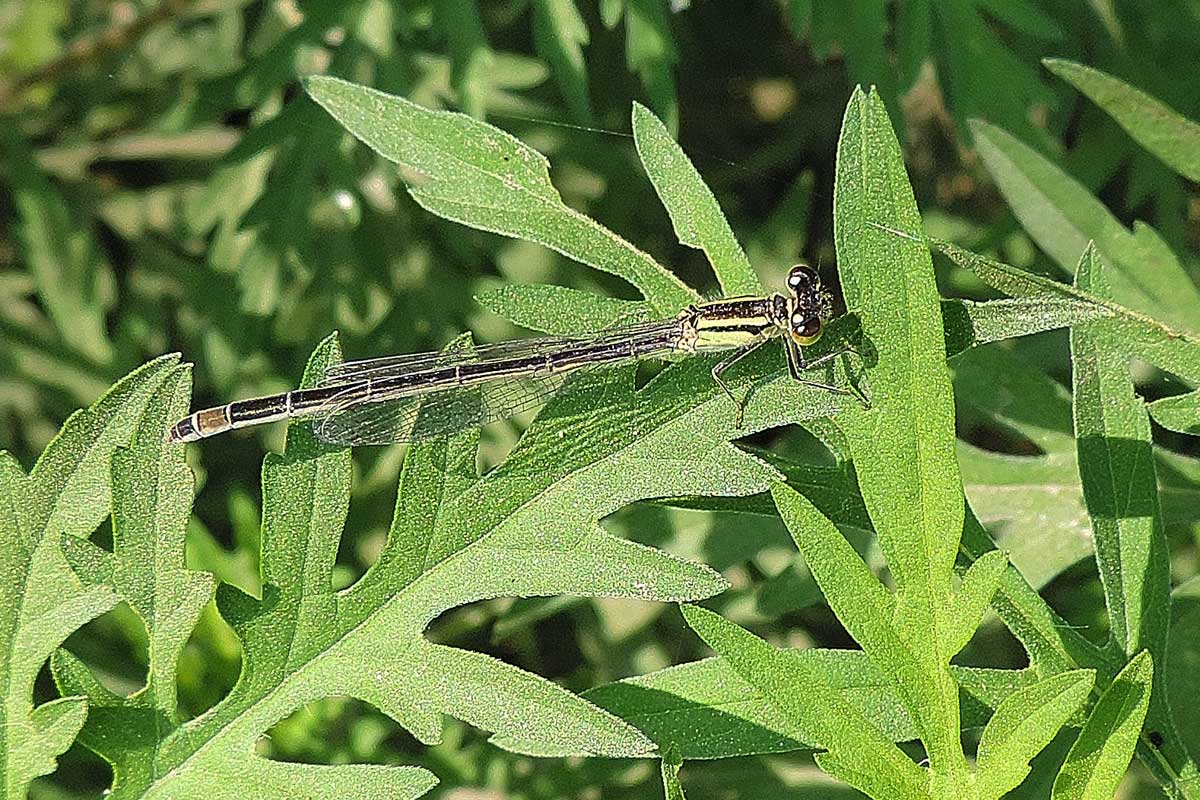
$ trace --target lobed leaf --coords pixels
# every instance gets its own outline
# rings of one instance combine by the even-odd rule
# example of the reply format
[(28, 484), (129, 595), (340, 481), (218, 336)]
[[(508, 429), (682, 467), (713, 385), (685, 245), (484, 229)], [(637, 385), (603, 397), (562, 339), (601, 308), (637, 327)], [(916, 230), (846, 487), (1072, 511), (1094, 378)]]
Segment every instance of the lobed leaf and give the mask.
[(110, 505), (110, 460), (117, 448), (127, 442), (144, 407), (178, 362), (175, 356), (165, 356), (146, 365), (122, 379), (89, 408), (71, 416), (45, 450), (28, 476), (8, 453), (0, 453), (0, 549), (5, 555), (0, 585), (0, 770), (4, 798), (24, 798), (30, 780), (53, 770), (56, 757), (66, 750), (85, 722), (87, 703), (83, 697), (63, 698), (34, 708), (33, 701), (34, 682), (43, 664), (72, 631), (114, 607), (119, 599), (108, 587), (81, 585), (62, 554), (59, 535), (86, 536), (98, 526)]
[(409, 192), (417, 202), (432, 213), (480, 229), (537, 242), (575, 260), (621, 277), (637, 288), (659, 315), (670, 315), (698, 297), (647, 254), (588, 217), (565, 205), (549, 180), (549, 164), (543, 156), (505, 132), (461, 114), (427, 109), (400, 97), (326, 76), (313, 76), (305, 82), (309, 95), (354, 135), (385, 158), (403, 166), (410, 174)]

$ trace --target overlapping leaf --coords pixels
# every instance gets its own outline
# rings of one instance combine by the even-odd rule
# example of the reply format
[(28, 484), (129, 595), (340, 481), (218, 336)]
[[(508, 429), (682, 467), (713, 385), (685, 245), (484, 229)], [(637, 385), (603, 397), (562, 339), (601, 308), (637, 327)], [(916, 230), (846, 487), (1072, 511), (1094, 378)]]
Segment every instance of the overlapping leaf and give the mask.
[[(756, 355), (734, 385), (757, 384), (741, 430), (736, 426), (736, 409), (710, 379), (711, 361), (699, 358), (665, 371), (643, 389), (635, 390), (630, 370), (576, 379), (544, 410), (505, 462), (482, 478), (475, 475), (477, 432), (411, 448), (406, 458), (391, 534), (376, 563), (360, 581), (343, 593), (331, 590), (331, 573), (348, 501), (349, 452), (317, 444), (304, 422), (291, 426), (285, 451), (264, 465), (263, 598), (257, 601), (225, 585), (218, 591), (218, 607), (243, 640), (243, 675), (231, 694), (206, 715), (180, 725), (168, 721), (172, 710), (161, 705), (152, 718), (143, 707), (106, 696), (77, 663), (64, 658), (60, 671), (64, 684), (87, 690), (108, 713), (104, 722), (136, 733), (150, 765), (113, 787), (120, 796), (165, 797), (212, 789), (214, 775), (221, 776), (219, 797), (301, 790), (313, 796), (368, 796), (381, 791), (414, 798), (431, 785), (431, 775), (417, 768), (329, 767), (268, 761), (254, 754), (252, 743), (273, 724), (311, 700), (334, 695), (354, 696), (381, 708), (426, 743), (438, 740), (444, 713), (497, 733), (496, 741), (529, 753), (649, 754), (654, 745), (633, 727), (539, 678), (485, 656), (427, 642), (421, 633), (433, 618), (456, 605), (499, 596), (610, 595), (659, 600), (697, 599), (719, 590), (724, 583), (713, 571), (613, 537), (598, 526), (597, 520), (635, 499), (682, 495), (744, 495), (763, 491), (779, 475), (767, 465), (727, 443), (735, 435), (830, 412), (836, 402), (828, 393), (790, 385), (779, 352)], [(120, 585), (121, 571), (84, 547), (74, 557), (84, 573)], [(311, 384), (337, 356), (336, 344), (327, 341), (314, 356), (305, 379)], [(139, 438), (147, 459), (160, 454), (161, 440), (148, 432)], [(102, 751), (116, 739), (100, 735), (88, 739)], [(172, 483), (171, 461), (165, 461), (159, 480)], [(116, 565), (132, 554), (118, 547)], [(104, 753), (120, 765), (123, 752)], [(146, 425), (165, 426), (162, 415)]]
[(977, 151), (1018, 219), (1038, 245), (1068, 274), (1072, 274), (1080, 255), (1092, 240), (1101, 254), (1114, 268), (1112, 279), (1115, 302), (1153, 316), (1177, 330), (1196, 329), (1196, 310), (1200, 305), (1200, 292), (1182, 267), (1180, 261), (1154, 229), (1138, 221), (1130, 232), (1086, 188), (1044, 157), (1002, 129), (977, 120), (971, 124)]

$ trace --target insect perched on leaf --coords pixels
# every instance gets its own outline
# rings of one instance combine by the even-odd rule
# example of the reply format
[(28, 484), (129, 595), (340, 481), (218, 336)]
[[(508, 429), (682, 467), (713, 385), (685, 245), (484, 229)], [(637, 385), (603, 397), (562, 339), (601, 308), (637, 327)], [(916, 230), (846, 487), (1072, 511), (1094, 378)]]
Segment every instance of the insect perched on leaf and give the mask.
[(847, 347), (809, 362), (802, 349), (818, 341), (833, 305), (815, 270), (803, 264), (792, 267), (787, 276), (788, 293), (759, 297), (736, 297), (693, 304), (671, 319), (633, 324), (575, 337), (544, 337), (510, 341), (458, 351), (401, 355), (340, 363), (330, 368), (318, 386), (236, 402), (195, 412), (173, 425), (169, 440), (187, 443), (235, 429), (290, 418), (311, 418), (316, 435), (325, 442), (344, 446), (418, 441), (499, 420), (539, 404), (560, 387), (568, 374), (582, 369), (661, 356), (725, 350), (733, 352), (712, 368), (713, 379), (737, 406), (739, 423), (745, 400), (736, 397), (722, 378), (723, 372), (767, 340), (782, 338), (792, 379), (803, 384), (843, 394), (850, 390), (804, 378), (802, 373), (849, 351)]

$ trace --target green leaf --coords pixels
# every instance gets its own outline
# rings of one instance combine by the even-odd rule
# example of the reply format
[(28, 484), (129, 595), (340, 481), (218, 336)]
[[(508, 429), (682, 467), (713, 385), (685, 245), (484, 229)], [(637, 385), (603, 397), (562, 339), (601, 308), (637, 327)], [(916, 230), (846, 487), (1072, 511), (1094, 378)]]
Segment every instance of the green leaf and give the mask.
[(1197, 328), (1196, 308), (1200, 308), (1200, 293), (1174, 254), (1151, 227), (1138, 222), (1131, 233), (1079, 183), (1049, 161), (1001, 129), (975, 119), (971, 126), (978, 152), (1019, 221), (1037, 244), (1055, 260), (1066, 274), (1072, 274), (1079, 257), (1092, 239), (1100, 252), (1116, 269), (1112, 276), (1115, 302), (1151, 314), (1182, 331)]
[(942, 640), (940, 646), (943, 652), (958, 653), (972, 637), (979, 626), (1009, 562), (1007, 555), (1001, 551), (993, 551), (985, 554), (973, 562), (963, 575), (961, 586), (950, 600), (952, 606), (948, 614), (948, 623), (941, 631)]
[(994, 300), (980, 303), (968, 300), (946, 299), (941, 301), (948, 356), (955, 356), (979, 345), (1080, 324), (1110, 315), (1105, 307), (1082, 299), (1062, 297), (1047, 293), (1012, 299)]
[[(847, 408), (836, 419), (852, 453), (866, 505), (897, 587), (894, 601), (852, 552), (825, 582), (816, 570), (817, 555), (805, 551), (806, 560), (838, 615), (877, 663), (886, 664), (927, 748), (933, 773), (951, 781), (966, 770), (959, 734), (958, 692), (950, 673), (945, 631), (950, 624), (952, 576), (963, 524), (962, 488), (956, 464), (953, 397), (945, 356), (943, 326), (929, 253), (915, 242), (879, 229), (918, 230), (920, 221), (899, 148), (879, 98), (856, 92), (848, 107), (839, 144), (835, 184), (834, 225), (840, 275), (848, 309), (861, 316), (867, 353), (866, 388), (872, 399), (871, 409)], [(823, 533), (821, 555), (840, 546)], [(856, 611), (858, 631), (841, 615)], [(806, 532), (789, 525), (799, 545)]]
[(484, 307), (518, 325), (538, 331), (557, 335), (570, 336), (650, 319), (646, 303), (616, 299), (562, 286), (535, 284), (509, 284), (478, 294), (475, 299)]
[[(890, 106), (896, 101), (898, 90), (894, 69), (890, 66), (888, 48), (886, 42), (888, 35), (888, 9), (885, 0), (849, 0), (840, 4), (815, 3), (805, 10), (811, 13), (811, 38), (815, 51), (822, 56), (841, 55), (845, 61), (846, 72), (851, 85), (876, 86)], [(807, 14), (798, 14), (799, 22)]]
[(1150, 702), (1154, 663), (1150, 653), (1144, 651), (1133, 658), (1099, 699), (1055, 780), (1052, 795), (1053, 800), (1106, 800), (1113, 797), (1131, 759)]
[(1161, 426), (1180, 433), (1195, 435), (1200, 435), (1200, 392), (1193, 391), (1180, 395), (1158, 399), (1148, 404), (1147, 409), (1152, 419)]
[[(1145, 649), (1160, 660), (1164, 658), (1169, 616), (1170, 569), (1167, 543), (1162, 527), (1149, 421), (1143, 404), (1136, 395), (1129, 375), (1128, 358), (1120, 339), (1107, 336), (1104, 326), (1074, 328), (1071, 337), (1075, 431), (1084, 496), (1094, 531), (1098, 565), (1106, 596), (1113, 644), (1129, 657)], [(1089, 247), (1076, 270), (1076, 287), (1100, 296), (1110, 294), (1096, 249)]]
[(752, 685), (776, 710), (812, 732), (817, 745), (827, 751), (816, 758), (824, 770), (875, 798), (927, 798), (925, 773), (852, 706), (839, 691), (824, 683), (819, 676), (807, 670), (790, 651), (776, 649), (757, 637), (716, 614), (694, 606), (685, 606), (683, 610), (687, 622), (732, 668), (742, 680)]
[[(763, 692), (739, 678), (736, 669), (725, 659), (717, 657), (680, 665), (590, 689), (584, 697), (635, 725), (662, 749), (675, 745), (686, 759), (710, 759), (820, 748), (817, 733), (797, 719), (780, 712)], [(891, 683), (862, 651), (806, 649), (789, 651), (802, 668), (839, 693), (890, 741), (909, 741), (918, 736)], [(954, 668), (954, 674), (963, 690), (964, 728), (981, 727), (1001, 700), (1030, 681), (1032, 673), (1024, 671)]]
[[(1165, 664), (1171, 613), (1171, 572), (1169, 548), (1163, 527), (1150, 427), (1144, 404), (1135, 394), (1122, 336), (1113, 336), (1107, 322), (1072, 330), (1071, 341), (1073, 371), (1075, 431), (1085, 500), (1092, 522), (1097, 562), (1104, 590), (1110, 627), (1110, 646), (1128, 659), (1141, 652), (1158, 663)], [(1160, 674), (1148, 703), (1150, 724), (1164, 738), (1160, 748), (1171, 764), (1183, 764), (1188, 755), (1176, 732)], [(1087, 249), (1076, 271), (1076, 287), (1103, 297), (1110, 295), (1104, 263), (1094, 248)]]
[(494, 68), (494, 55), (489, 47), (476, 4), (473, 0), (434, 0), (433, 5), (435, 27), (445, 39), (451, 59), (451, 84), (457, 93), (461, 105), (469, 115), (477, 118), (484, 116)]
[(85, 720), (86, 702), (82, 697), (65, 698), (34, 708), (33, 684), (44, 662), (74, 630), (115, 606), (119, 599), (107, 587), (82, 585), (63, 556), (59, 535), (86, 536), (98, 526), (110, 507), (110, 461), (116, 449), (127, 442), (145, 405), (178, 361), (176, 356), (166, 356), (148, 364), (123, 379), (91, 407), (72, 416), (42, 454), (28, 476), (8, 453), (0, 453), (0, 549), (5, 553), (3, 579), (0, 583), (0, 684), (3, 688), (3, 703), (0, 707), (0, 762), (4, 798), (24, 798), (31, 779), (53, 771), (56, 757), (69, 747)]
[(577, 123), (586, 125), (592, 123), (592, 113), (587, 84), (587, 68), (583, 47), (589, 43), (588, 29), (573, 0), (533, 0), (533, 28), (534, 44), (537, 51), (548, 63), (562, 95)]
[[(1039, 131), (1029, 123), (1029, 106), (1051, 102), (1051, 94), (1042, 82), (1038, 66), (1034, 60), (1020, 55), (1012, 41), (1018, 31), (1040, 40), (1036, 46), (1041, 53), (1047, 42), (1060, 39), (1062, 34), (1057, 24), (1033, 3), (1026, 0), (951, 0), (947, 2), (918, 3), (901, 8), (896, 30), (907, 34), (896, 43), (903, 64), (918, 65), (927, 58), (933, 62), (946, 103), (960, 130), (965, 133), (968, 120), (977, 117), (987, 118), (1034, 135)], [(995, 85), (996, 74), (1006, 76), (1002, 86)], [(911, 65), (908, 71), (914, 79), (919, 74)]]
[(1043, 62), (1049, 70), (1076, 87), (1109, 114), (1141, 145), (1181, 175), (1193, 181), (1200, 181), (1200, 125), (1187, 119), (1153, 97), (1099, 70), (1066, 60), (1044, 58)]
[(661, 200), (668, 211), (680, 243), (704, 251), (718, 279), (724, 296), (762, 295), (762, 287), (745, 253), (737, 241), (711, 190), (706, 186), (691, 162), (663, 125), (650, 110), (635, 102), (633, 109), (632, 129), (639, 156)]
[(432, 213), (470, 226), (539, 243), (583, 263), (619, 276), (637, 288), (659, 315), (670, 315), (698, 297), (648, 255), (603, 226), (564, 204), (549, 180), (549, 164), (543, 156), (505, 132), (461, 114), (426, 109), (402, 98), (326, 76), (313, 76), (305, 84), (310, 95), (354, 135), (384, 157), (403, 166), (410, 173), (409, 192), (417, 202)]
[(11, 76), (49, 62), (61, 53), (64, 45), (62, 28), (69, 16), (69, 6), (66, 0), (49, 0), (48, 2), (16, 6), (6, 16), (0, 34), (8, 44), (0, 58), (0, 70)]
[(650, 106), (672, 131), (678, 130), (679, 122), (678, 100), (674, 74), (679, 58), (672, 34), (667, 3), (662, 0), (622, 0), (626, 25), (625, 57), (629, 69), (640, 77), (645, 88)]
[(1076, 670), (1058, 674), (1013, 692), (1000, 705), (984, 730), (978, 746), (977, 765), (977, 793), (980, 798), (999, 798), (1018, 786), (1029, 772), (1029, 761), (1046, 747), (1059, 731), (1085, 704), (1094, 681), (1094, 673), (1086, 670)]
[[(746, 429), (736, 427), (736, 409), (710, 379), (711, 359), (695, 358), (667, 369), (642, 389), (635, 388), (631, 368), (578, 377), (537, 418), (505, 462), (481, 478), (476, 473), (477, 431), (408, 448), (389, 540), (368, 574), (342, 593), (331, 589), (333, 565), (347, 504), (350, 472), (348, 451), (318, 445), (304, 422), (292, 425), (283, 455), (269, 457), (264, 467), (263, 598), (260, 602), (226, 586), (218, 590), (218, 607), (242, 640), (245, 666), (237, 688), (210, 712), (177, 728), (163, 727), (153, 784), (116, 788), (153, 797), (178, 796), (220, 783), (222, 797), (275, 791), (286, 782), (317, 798), (353, 785), (364, 795), (385, 790), (410, 798), (431, 785), (429, 773), (411, 768), (314, 767), (269, 761), (253, 753), (252, 744), (277, 721), (316, 698), (354, 696), (379, 708), (427, 743), (439, 740), (443, 713), (494, 732), (496, 744), (530, 754), (649, 755), (654, 745), (634, 728), (555, 684), (480, 654), (430, 642), (421, 635), (431, 619), (463, 603), (499, 596), (607, 595), (666, 601), (704, 598), (724, 588), (724, 581), (709, 569), (615, 537), (602, 529), (597, 521), (635, 499), (696, 494), (752, 495), (779, 477), (768, 465), (728, 444), (731, 437), (801, 417), (830, 414), (828, 393), (793, 386), (777, 350), (772, 361), (764, 354), (736, 383), (759, 387), (746, 410)], [(328, 342), (315, 355), (303, 383), (310, 385), (337, 353)]]
[(111, 762), (121, 781), (144, 786), (152, 777), (153, 753), (144, 750), (146, 744), (155, 742), (163, 726), (177, 722), (176, 671), (179, 656), (213, 593), (213, 577), (184, 568), (185, 535), (193, 489), (192, 475), (185, 463), (183, 449), (165, 441), (169, 426), (187, 413), (191, 370), (182, 369), (168, 375), (145, 408), (130, 447), (116, 451), (112, 459), (113, 552), (109, 553), (87, 540), (65, 536), (63, 544), (67, 559), (86, 585), (110, 588), (139, 615), (147, 629), (150, 666), (146, 686), (126, 698), (102, 690), (82, 665), (60, 649), (52, 663), (60, 690), (65, 694), (88, 694), (91, 713), (78, 739)]
[(1013, 431), (1041, 450), (1039, 454), (1018, 456), (1008, 453), (997, 453), (960, 440), (958, 454), (965, 490), (973, 510), (1030, 585), (1041, 588), (1067, 568), (1093, 554), (1091, 526), (1084, 507), (1072, 428), (1070, 397), (1064, 387), (1019, 356), (1001, 348), (981, 348), (954, 360), (956, 395), (965, 406), (999, 428)]
[(33, 276), (38, 296), (62, 341), (73, 350), (97, 365), (107, 365), (113, 358), (113, 348), (105, 327), (105, 316), (111, 304), (112, 277), (90, 229), (72, 215), (68, 201), (39, 169), (34, 158), (14, 128), (6, 126), (6, 131), (0, 135), (0, 152), (4, 157), (19, 221), (15, 228), (28, 271)]
[[(969, 252), (950, 243), (930, 238), (930, 243), (957, 264), (972, 270), (981, 280), (999, 291), (1018, 297), (1051, 293), (1058, 297), (1084, 302), (1105, 312), (1086, 327), (1101, 326), (1109, 340), (1119, 343), (1126, 355), (1138, 357), (1189, 381), (1200, 383), (1200, 336), (1175, 328), (1099, 294), (1032, 274), (995, 260)], [(1113, 266), (1099, 248), (1095, 248), (1096, 257)], [(1111, 270), (1105, 273), (1108, 280), (1119, 271)], [(1091, 251), (1090, 246), (1080, 251)], [(1113, 294), (1118, 293), (1114, 285)]]
[(943, 323), (929, 254), (918, 244), (878, 229), (879, 225), (901, 230), (919, 229), (920, 221), (897, 144), (879, 100), (857, 92), (848, 106), (839, 149), (835, 193), (835, 233), (841, 278), (848, 310), (860, 315), (869, 352), (865, 390), (871, 394), (871, 410), (848, 409), (837, 419), (851, 446), (865, 500), (891, 570), (902, 592), (909, 583), (918, 587), (939, 575), (949, 584), (962, 518), (962, 491), (955, 463), (952, 389), (945, 359)]
[(682, 785), (678, 776), (683, 763), (677, 748), (669, 748), (663, 755), (661, 763), (661, 773), (664, 789), (664, 800), (686, 800)]

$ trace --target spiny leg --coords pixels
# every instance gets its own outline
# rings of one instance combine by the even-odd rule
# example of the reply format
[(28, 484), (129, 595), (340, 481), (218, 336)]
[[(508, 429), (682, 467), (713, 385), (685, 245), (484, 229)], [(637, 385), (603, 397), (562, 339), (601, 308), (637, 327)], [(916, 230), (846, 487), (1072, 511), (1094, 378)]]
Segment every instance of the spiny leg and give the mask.
[(741, 428), (743, 423), (745, 406), (749, 398), (749, 389), (744, 397), (739, 399), (721, 377), (724, 372), (767, 341), (767, 337), (761, 337), (748, 345), (735, 351), (713, 367), (711, 373), (713, 379), (734, 403), (737, 410), (736, 415), (736, 427)]
[(850, 354), (860, 355), (857, 350), (848, 346), (825, 354), (810, 362), (805, 359), (802, 348), (790, 338), (785, 340), (785, 347), (789, 370), (792, 378), (799, 383), (815, 388), (825, 390), (835, 394), (844, 395), (854, 395), (867, 410), (871, 407), (870, 401), (858, 386), (852, 382), (852, 389), (847, 389), (826, 383), (810, 380), (802, 376), (802, 372), (822, 366), (840, 356)]

